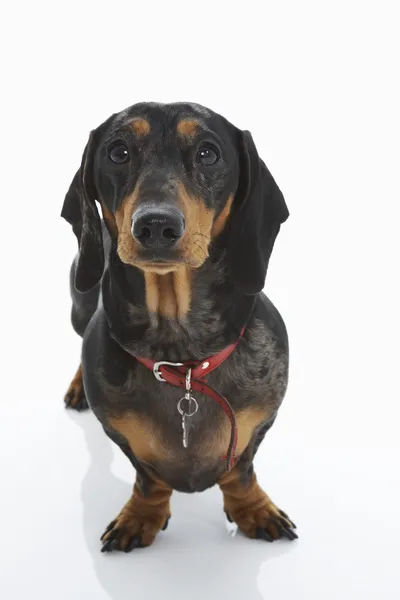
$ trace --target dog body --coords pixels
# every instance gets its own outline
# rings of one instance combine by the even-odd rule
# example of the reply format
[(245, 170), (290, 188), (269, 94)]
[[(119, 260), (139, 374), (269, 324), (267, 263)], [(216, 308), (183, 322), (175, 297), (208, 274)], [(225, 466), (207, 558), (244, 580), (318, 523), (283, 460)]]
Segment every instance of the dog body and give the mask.
[[(113, 116), (91, 134), (80, 168), (67, 194), (62, 214), (72, 225), (79, 241), (79, 253), (71, 268), (72, 324), (83, 339), (82, 363), (67, 395), (68, 405), (83, 409), (86, 399), (107, 434), (129, 458), (138, 473), (133, 495), (116, 520), (111, 523), (103, 537), (103, 550), (127, 550), (150, 544), (169, 517), (169, 499), (173, 489), (186, 492), (201, 491), (218, 483), (224, 494), (225, 511), (249, 536), (272, 540), (284, 536), (294, 540), (293, 523), (276, 507), (258, 485), (253, 470), (253, 457), (265, 434), (274, 421), (286, 390), (288, 374), (288, 339), (281, 315), (261, 291), (275, 238), (288, 213), (281, 192), (255, 150), (251, 137), (208, 109), (192, 104), (140, 104)], [(234, 468), (227, 473), (224, 459), (230, 440), (230, 423), (218, 403), (204, 393), (195, 392), (199, 410), (187, 420), (188, 446), (183, 445), (182, 418), (176, 405), (185, 392), (158, 379), (139, 359), (199, 364), (237, 341), (237, 346), (224, 362), (207, 376), (207, 384), (228, 400), (234, 412), (238, 434)], [(101, 206), (104, 219), (102, 223), (95, 207), (95, 198)]]

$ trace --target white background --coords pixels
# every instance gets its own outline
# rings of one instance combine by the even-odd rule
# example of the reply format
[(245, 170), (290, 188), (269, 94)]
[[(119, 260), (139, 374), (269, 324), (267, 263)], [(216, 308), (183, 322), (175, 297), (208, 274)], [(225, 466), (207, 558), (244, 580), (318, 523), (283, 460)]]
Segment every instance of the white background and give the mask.
[[(399, 210), (399, 36), (395, 2), (378, 1), (226, 2), (36, 2), (14, 2), (1, 16), (1, 258), (1, 304), (2, 377), (0, 411), (0, 512), (1, 518), (0, 595), (8, 600), (35, 598), (44, 600), (189, 598), (361, 600), (399, 598), (399, 416)], [(193, 496), (174, 494), (171, 524), (151, 548), (129, 554), (100, 555), (99, 535), (128, 498), (133, 479), (130, 465), (118, 449), (114, 450), (91, 414), (76, 415), (63, 409), (62, 397), (79, 362), (80, 342), (69, 324), (68, 269), (77, 245), (69, 226), (59, 218), (63, 196), (77, 168), (89, 132), (112, 113), (141, 100), (191, 100), (210, 106), (240, 127), (251, 130), (261, 154), (284, 193), (292, 215), (282, 229), (272, 259), (266, 290), (287, 321), (291, 344), (291, 376), (289, 389), (278, 419), (257, 455), (256, 467), (261, 484), (298, 525), (299, 541), (269, 544), (227, 535), (218, 489)]]

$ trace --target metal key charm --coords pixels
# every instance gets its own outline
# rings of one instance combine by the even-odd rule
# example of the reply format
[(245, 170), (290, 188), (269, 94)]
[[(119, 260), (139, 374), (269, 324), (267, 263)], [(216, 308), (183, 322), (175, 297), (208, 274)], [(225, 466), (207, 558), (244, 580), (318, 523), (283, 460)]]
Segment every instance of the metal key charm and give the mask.
[[(179, 412), (182, 416), (183, 443), (183, 445), (186, 449), (188, 446), (188, 441), (189, 429), (187, 419), (193, 416), (197, 412), (198, 408), (198, 404), (195, 398), (189, 395), (191, 394), (186, 392), (185, 396), (180, 399), (177, 406)], [(183, 408), (183, 403), (185, 403), (185, 408)]]
[(187, 419), (193, 416), (197, 412), (198, 408), (198, 404), (195, 398), (191, 394), (191, 369), (189, 368), (186, 374), (186, 391), (185, 396), (180, 399), (177, 406), (179, 412), (182, 416), (183, 445), (186, 449), (188, 446), (188, 441), (189, 429)]
[(183, 445), (186, 449), (188, 446), (188, 427), (186, 422), (187, 416), (185, 413), (182, 415), (182, 419), (183, 437)]

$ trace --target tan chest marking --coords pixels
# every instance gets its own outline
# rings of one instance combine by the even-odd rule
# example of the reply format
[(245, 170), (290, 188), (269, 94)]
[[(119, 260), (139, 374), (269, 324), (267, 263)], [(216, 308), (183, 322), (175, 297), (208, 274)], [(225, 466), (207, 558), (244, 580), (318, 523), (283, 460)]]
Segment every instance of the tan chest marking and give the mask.
[(164, 461), (169, 459), (173, 456), (172, 452), (168, 450), (166, 444), (161, 442), (161, 436), (154, 425), (150, 420), (138, 415), (134, 413), (130, 413), (122, 418), (113, 418), (109, 419), (109, 423), (113, 429), (123, 436), (127, 441), (132, 451), (139, 460), (149, 463)]
[(182, 319), (186, 316), (190, 309), (191, 297), (191, 269), (185, 265), (176, 270), (162, 275), (152, 272), (144, 271), (146, 292), (146, 302), (149, 312), (160, 315), (169, 319)]
[[(131, 413), (122, 418), (113, 418), (109, 420), (111, 427), (125, 438), (134, 454), (140, 460), (148, 463), (159, 462), (171, 462), (178, 457), (178, 452), (182, 452), (182, 448), (170, 447), (163, 439), (163, 435), (150, 420), (136, 414)], [(230, 438), (230, 422), (222, 416), (216, 429), (209, 428), (203, 442), (196, 451), (199, 458), (216, 460), (226, 455)], [(249, 408), (236, 414), (236, 420), (238, 432), (237, 455), (241, 455), (248, 445), (257, 427), (268, 418), (267, 409)]]
[[(248, 445), (257, 427), (268, 418), (268, 408), (261, 409), (258, 407), (256, 408), (250, 407), (242, 411), (235, 413), (238, 436), (236, 455), (238, 456), (242, 454)], [(231, 430), (230, 421), (223, 415), (221, 415), (219, 430), (213, 431), (211, 430), (202, 447), (202, 455), (209, 457), (225, 456), (229, 445)]]

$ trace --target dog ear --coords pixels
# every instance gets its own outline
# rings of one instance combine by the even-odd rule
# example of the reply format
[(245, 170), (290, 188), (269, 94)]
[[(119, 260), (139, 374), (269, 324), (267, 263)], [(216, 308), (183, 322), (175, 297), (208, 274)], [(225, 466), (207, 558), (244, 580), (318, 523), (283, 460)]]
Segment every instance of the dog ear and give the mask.
[(228, 259), (230, 274), (234, 282), (242, 292), (248, 295), (258, 294), (264, 287), (268, 265), (276, 237), (280, 229), (280, 225), (288, 218), (289, 214), (283, 195), (265, 164), (260, 158), (249, 131), (239, 132), (239, 151), (240, 171), (238, 188), (233, 205), (228, 244)]
[(97, 193), (95, 187), (93, 170), (94, 154), (97, 146), (98, 130), (91, 131), (91, 133), (83, 154), (80, 168), (75, 175), (66, 195), (62, 209), (61, 216), (71, 224), (79, 245), (79, 251), (75, 275), (75, 287), (80, 292), (86, 292), (93, 288), (101, 279), (104, 268), (104, 258), (101, 222), (95, 203)]

